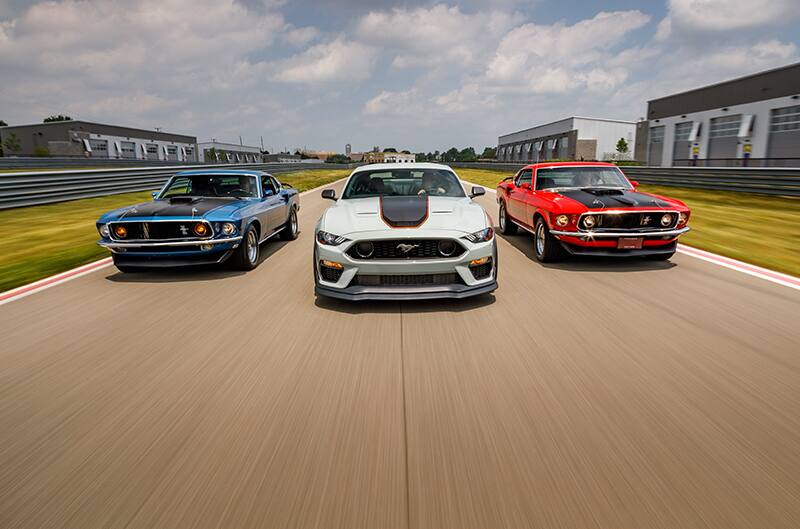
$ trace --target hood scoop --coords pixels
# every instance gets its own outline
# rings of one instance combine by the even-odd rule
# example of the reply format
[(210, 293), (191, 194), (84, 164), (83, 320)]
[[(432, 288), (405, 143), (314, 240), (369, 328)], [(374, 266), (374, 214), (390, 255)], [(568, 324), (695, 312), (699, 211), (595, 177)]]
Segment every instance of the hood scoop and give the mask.
[(416, 227), (422, 224), (427, 219), (429, 210), (428, 196), (387, 196), (380, 199), (380, 206), (381, 216), (385, 223), (394, 228), (403, 228)]
[(597, 196), (602, 196), (623, 195), (624, 191), (619, 189), (603, 188), (582, 188), (581, 191)]
[(196, 197), (186, 196), (174, 196), (168, 198), (169, 204), (190, 204), (194, 203), (198, 200)]

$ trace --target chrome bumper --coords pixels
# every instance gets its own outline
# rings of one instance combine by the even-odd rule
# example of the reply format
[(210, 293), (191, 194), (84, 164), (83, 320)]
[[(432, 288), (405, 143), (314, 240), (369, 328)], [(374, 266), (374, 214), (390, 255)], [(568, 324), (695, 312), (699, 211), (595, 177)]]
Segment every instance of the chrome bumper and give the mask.
[(174, 246), (188, 246), (215, 245), (233, 243), (237, 243), (243, 240), (241, 236), (222, 239), (196, 240), (188, 241), (159, 242), (147, 241), (113, 241), (109, 242), (105, 241), (98, 241), (98, 245), (108, 248), (132, 248), (151, 247)]
[(643, 232), (591, 232), (569, 231), (563, 231), (551, 230), (550, 233), (557, 236), (567, 236), (579, 238), (595, 239), (602, 238), (637, 237), (655, 237), (678, 236), (689, 231), (690, 229), (688, 226), (683, 228), (665, 231)]

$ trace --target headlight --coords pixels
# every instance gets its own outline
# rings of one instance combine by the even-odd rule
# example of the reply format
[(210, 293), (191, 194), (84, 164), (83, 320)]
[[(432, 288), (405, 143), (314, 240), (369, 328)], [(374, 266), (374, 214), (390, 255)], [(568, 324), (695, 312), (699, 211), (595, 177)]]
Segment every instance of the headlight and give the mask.
[(583, 223), (585, 227), (590, 229), (594, 227), (596, 224), (596, 218), (592, 215), (588, 215), (583, 218)]
[(558, 215), (556, 218), (556, 224), (560, 227), (564, 227), (568, 225), (569, 223), (569, 219), (568, 215)]
[(208, 235), (209, 231), (208, 227), (203, 223), (196, 223), (193, 227), (193, 232), (198, 236), (203, 237), (207, 235)]
[(667, 227), (672, 223), (673, 219), (673, 215), (671, 214), (664, 214), (661, 218), (660, 222), (662, 226)]
[(493, 236), (493, 229), (490, 227), (464, 236), (464, 238), (473, 243), (484, 242), (491, 240)]
[(109, 238), (110, 236), (110, 230), (108, 224), (102, 224), (98, 229), (101, 236), (101, 237), (105, 238)]
[(317, 240), (320, 244), (333, 246), (337, 246), (348, 240), (346, 238), (330, 233), (321, 230), (317, 232)]
[(126, 228), (122, 225), (118, 225), (114, 227), (114, 233), (116, 237), (122, 239), (126, 237), (128, 233)]
[(222, 224), (221, 229), (222, 233), (226, 235), (231, 235), (235, 233), (236, 231), (236, 226), (231, 223), (227, 222)]
[(684, 225), (688, 223), (689, 213), (687, 212), (680, 212), (679, 215), (678, 225)]

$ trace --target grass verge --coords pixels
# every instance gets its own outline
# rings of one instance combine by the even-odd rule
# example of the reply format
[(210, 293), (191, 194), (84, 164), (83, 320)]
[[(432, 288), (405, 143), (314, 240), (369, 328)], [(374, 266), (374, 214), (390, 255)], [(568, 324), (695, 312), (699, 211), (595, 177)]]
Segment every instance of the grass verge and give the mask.
[[(681, 238), (681, 242), (705, 250), (784, 273), (800, 276), (800, 237), (797, 233), (800, 226), (800, 199), (773, 197), (753, 194), (704, 190), (666, 186), (642, 185), (638, 188), (643, 191), (676, 198), (686, 203), (693, 210), (690, 222), (692, 230)], [(467, 181), (482, 185), (489, 189), (495, 189), (498, 182), (511, 173), (479, 169), (457, 169), (458, 176)]]
[[(116, 195), (0, 211), (0, 242), (4, 250), (0, 255), (0, 292), (14, 288), (95, 260), (109, 255), (108, 251), (96, 245), (98, 237), (94, 222), (103, 212), (125, 206), (150, 200), (150, 192), (141, 192)], [(314, 188), (347, 176), (350, 171), (346, 169), (323, 169), (277, 174), (279, 180), (290, 184), (301, 191)]]

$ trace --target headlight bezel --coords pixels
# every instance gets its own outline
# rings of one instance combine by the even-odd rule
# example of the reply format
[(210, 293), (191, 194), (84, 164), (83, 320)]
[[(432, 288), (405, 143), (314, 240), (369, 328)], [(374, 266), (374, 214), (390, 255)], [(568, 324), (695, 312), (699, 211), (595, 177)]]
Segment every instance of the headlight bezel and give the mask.
[(461, 238), (465, 239), (472, 243), (479, 243), (488, 242), (492, 240), (494, 236), (494, 229), (490, 226), (483, 229), (466, 235)]
[(98, 226), (98, 231), (101, 237), (104, 238), (110, 238), (110, 228), (108, 223), (105, 223)]
[(316, 238), (317, 242), (323, 245), (336, 247), (348, 241), (348, 239), (342, 236), (338, 235), (322, 230), (318, 230), (316, 234)]

